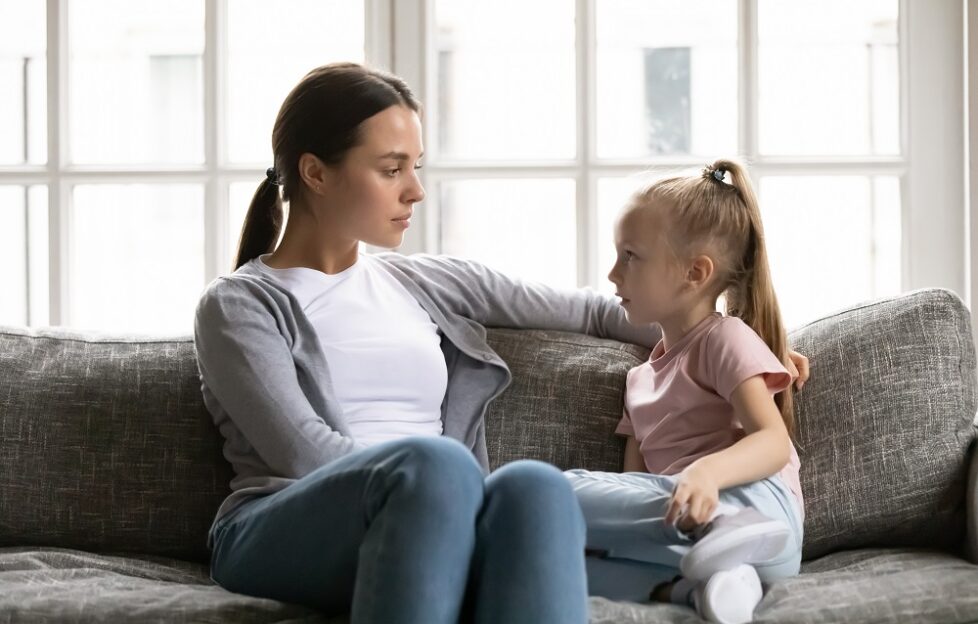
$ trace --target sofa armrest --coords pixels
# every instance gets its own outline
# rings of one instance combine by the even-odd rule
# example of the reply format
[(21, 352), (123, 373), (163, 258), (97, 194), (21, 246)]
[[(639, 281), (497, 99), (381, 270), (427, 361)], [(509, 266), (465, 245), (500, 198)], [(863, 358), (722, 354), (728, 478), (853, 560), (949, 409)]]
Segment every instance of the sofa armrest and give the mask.
[(973, 442), (969, 449), (966, 500), (966, 513), (967, 517), (965, 555), (968, 560), (973, 563), (978, 563), (978, 442)]

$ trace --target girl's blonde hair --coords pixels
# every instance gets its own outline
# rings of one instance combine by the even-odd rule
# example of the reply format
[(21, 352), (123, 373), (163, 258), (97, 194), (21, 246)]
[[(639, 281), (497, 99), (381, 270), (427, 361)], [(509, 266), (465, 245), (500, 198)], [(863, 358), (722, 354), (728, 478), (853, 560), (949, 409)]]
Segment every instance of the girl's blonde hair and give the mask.
[[(657, 181), (635, 197), (635, 206), (659, 206), (664, 235), (678, 259), (687, 260), (707, 247), (714, 261), (716, 275), (713, 298), (724, 295), (727, 315), (739, 317), (758, 334), (776, 356), (787, 366), (789, 352), (787, 338), (770, 272), (759, 205), (750, 179), (745, 167), (735, 161), (720, 159), (704, 168), (700, 176), (678, 176)], [(794, 434), (793, 399), (790, 389), (775, 395), (775, 400), (789, 433)], [(730, 175), (730, 184), (724, 181), (726, 174)]]

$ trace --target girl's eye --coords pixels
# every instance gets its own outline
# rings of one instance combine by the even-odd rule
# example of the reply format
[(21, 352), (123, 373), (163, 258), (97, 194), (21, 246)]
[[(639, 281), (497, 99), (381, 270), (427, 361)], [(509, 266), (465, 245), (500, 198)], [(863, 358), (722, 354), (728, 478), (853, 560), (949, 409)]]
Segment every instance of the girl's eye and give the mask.
[(399, 168), (394, 168), (396, 169), (390, 169), (385, 171), (385, 174), (389, 177), (395, 177), (400, 170)]
[(634, 254), (630, 251), (626, 250), (623, 254), (625, 261), (629, 261), (634, 258)]
[(419, 170), (423, 168), (423, 164), (417, 163), (414, 168), (415, 170)]

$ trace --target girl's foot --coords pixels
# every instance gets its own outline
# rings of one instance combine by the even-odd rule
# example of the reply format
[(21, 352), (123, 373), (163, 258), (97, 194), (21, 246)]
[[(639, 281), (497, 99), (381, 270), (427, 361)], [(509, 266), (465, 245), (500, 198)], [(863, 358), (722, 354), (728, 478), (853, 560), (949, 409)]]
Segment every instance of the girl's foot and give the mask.
[(718, 516), (703, 529), (702, 533), (680, 561), (680, 569), (684, 577), (699, 581), (706, 581), (719, 572), (731, 569), (741, 564), (756, 565), (773, 559), (784, 549), (790, 536), (790, 528), (783, 522), (769, 518), (751, 507), (744, 507), (735, 514)]
[(723, 624), (741, 624), (753, 620), (753, 613), (763, 596), (763, 590), (755, 569), (751, 565), (743, 564), (731, 569), (719, 572), (710, 577), (708, 581), (699, 584), (693, 592), (693, 601), (697, 612), (707, 621)]

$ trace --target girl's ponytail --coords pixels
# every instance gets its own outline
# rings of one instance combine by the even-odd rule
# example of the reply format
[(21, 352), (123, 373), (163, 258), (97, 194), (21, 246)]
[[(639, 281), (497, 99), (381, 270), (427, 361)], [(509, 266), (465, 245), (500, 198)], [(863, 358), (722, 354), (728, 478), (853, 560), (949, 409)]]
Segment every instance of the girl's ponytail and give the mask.
[[(723, 184), (723, 173), (729, 173), (732, 185), (746, 209), (748, 236), (744, 255), (739, 266), (732, 273), (724, 296), (726, 304), (726, 314), (739, 317), (759, 335), (775, 355), (787, 366), (789, 362), (789, 346), (770, 272), (760, 208), (748, 173), (740, 164), (729, 160), (718, 160), (704, 170), (703, 177), (712, 179), (713, 183)], [(774, 397), (790, 434), (794, 433), (792, 386)]]

